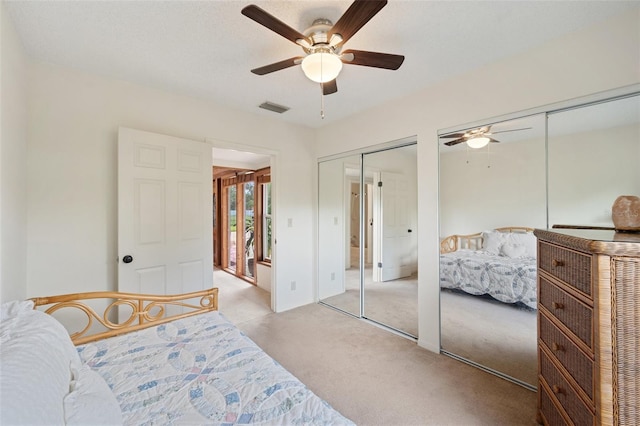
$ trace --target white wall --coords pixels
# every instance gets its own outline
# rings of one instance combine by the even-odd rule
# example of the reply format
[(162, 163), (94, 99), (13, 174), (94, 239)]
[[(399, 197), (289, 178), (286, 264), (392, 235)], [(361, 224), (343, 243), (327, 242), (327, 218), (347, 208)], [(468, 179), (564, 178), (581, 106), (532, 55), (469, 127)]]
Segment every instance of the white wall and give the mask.
[(0, 111), (1, 123), (0, 142), (0, 302), (26, 298), (27, 264), (27, 184), (27, 134), (26, 59), (23, 52), (23, 48), (3, 3), (0, 7), (1, 42), (0, 49), (1, 98)]
[[(354, 115), (340, 122), (319, 130), (316, 151), (318, 157), (403, 138), (410, 135), (417, 135), (418, 145), (419, 276), (419, 345), (439, 352), (438, 223), (438, 165), (437, 130), (544, 105), (640, 82), (640, 8), (634, 11), (520, 54), (456, 77), (412, 95)], [(401, 67), (390, 79), (403, 78)]]
[[(116, 144), (118, 127), (122, 126), (189, 139), (213, 141), (214, 145), (247, 151), (275, 153), (276, 161), (273, 168), (274, 190), (274, 236), (277, 240), (274, 256), (276, 279), (274, 290), (275, 308), (280, 311), (313, 302), (313, 262), (312, 258), (314, 178), (309, 171), (314, 167), (311, 147), (315, 133), (308, 128), (281, 123), (252, 114), (237, 112), (199, 100), (45, 64), (36, 64), (31, 67), (29, 78), (28, 221), (28, 260), (27, 297), (70, 292), (115, 289), (117, 276)], [(296, 291), (290, 289), (290, 281), (297, 281)], [(287, 226), (290, 218), (293, 227)]]
[(272, 290), (271, 267), (258, 262), (257, 265), (257, 286), (270, 293)]

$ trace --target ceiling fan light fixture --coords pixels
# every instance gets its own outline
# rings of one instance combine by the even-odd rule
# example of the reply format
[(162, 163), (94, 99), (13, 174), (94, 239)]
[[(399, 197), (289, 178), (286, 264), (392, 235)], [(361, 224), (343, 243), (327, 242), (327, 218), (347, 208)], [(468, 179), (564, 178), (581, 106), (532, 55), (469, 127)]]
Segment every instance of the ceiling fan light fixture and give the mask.
[(489, 137), (483, 136), (477, 136), (472, 138), (471, 138), (466, 141), (467, 145), (471, 148), (478, 149), (483, 147), (487, 145), (490, 141)]
[(304, 73), (309, 79), (317, 83), (325, 83), (334, 80), (340, 72), (342, 68), (342, 62), (338, 56), (332, 53), (324, 52), (318, 52), (307, 55), (302, 61), (301, 66)]

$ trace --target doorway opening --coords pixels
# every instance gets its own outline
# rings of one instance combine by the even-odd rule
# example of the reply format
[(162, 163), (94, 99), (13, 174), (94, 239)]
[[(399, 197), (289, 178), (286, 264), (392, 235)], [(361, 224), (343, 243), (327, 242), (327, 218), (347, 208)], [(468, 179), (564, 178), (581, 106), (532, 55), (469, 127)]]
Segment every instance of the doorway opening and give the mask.
[(213, 148), (212, 184), (213, 210), (213, 261), (214, 267), (233, 275), (254, 285), (260, 286), (270, 292), (270, 268), (273, 249), (272, 236), (271, 173), (270, 156), (238, 151)]

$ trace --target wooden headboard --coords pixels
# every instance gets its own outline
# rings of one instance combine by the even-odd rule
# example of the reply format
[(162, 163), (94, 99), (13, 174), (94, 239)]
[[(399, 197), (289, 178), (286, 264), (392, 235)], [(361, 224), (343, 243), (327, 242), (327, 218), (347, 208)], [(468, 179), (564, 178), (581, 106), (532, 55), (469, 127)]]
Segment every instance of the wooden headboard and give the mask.
[[(465, 249), (478, 250), (482, 248), (483, 241), (482, 232), (466, 235), (454, 234), (443, 239), (440, 244), (440, 253), (444, 254), (456, 251), (460, 249)], [(520, 233), (533, 232), (534, 228), (526, 227), (514, 226), (512, 227), (505, 227), (495, 228), (495, 231), (509, 233)]]
[[(85, 326), (81, 331), (71, 334), (71, 340), (76, 345), (94, 341), (161, 324), (174, 320), (218, 309), (218, 287), (205, 290), (177, 295), (155, 295), (113, 292), (88, 292), (45, 297), (32, 298), (35, 307), (50, 305), (44, 312), (48, 314), (63, 310), (81, 311), (86, 317), (82, 316)], [(84, 301), (103, 299), (109, 304), (101, 315)], [(121, 318), (116, 324), (109, 319), (120, 307), (124, 307), (128, 318)], [(96, 332), (92, 329), (94, 318), (106, 331)], [(168, 310), (170, 306), (179, 307), (182, 313), (169, 315)]]

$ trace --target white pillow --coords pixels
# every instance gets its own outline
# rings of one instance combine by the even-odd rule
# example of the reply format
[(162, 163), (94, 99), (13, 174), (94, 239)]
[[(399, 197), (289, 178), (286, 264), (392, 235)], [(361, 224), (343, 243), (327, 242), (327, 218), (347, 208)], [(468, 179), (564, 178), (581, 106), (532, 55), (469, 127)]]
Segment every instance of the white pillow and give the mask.
[(501, 248), (501, 255), (511, 258), (518, 258), (525, 257), (525, 247), (522, 245), (517, 245), (510, 242), (505, 242)]
[(33, 309), (23, 310), (25, 306), (18, 303), (11, 306), (6, 312), (13, 315), (3, 315), (0, 325), (2, 340), (0, 347), (0, 424), (64, 424), (63, 400), (69, 389), (71, 378), (70, 363), (80, 363), (80, 358), (65, 328), (52, 316)]
[(70, 425), (123, 425), (121, 410), (115, 396), (108, 385), (100, 375), (85, 364), (70, 366), (73, 378), (70, 388), (71, 392), (64, 397), (64, 408), (65, 424)]
[(482, 231), (483, 242), (483, 246), (482, 248), (486, 253), (494, 255), (500, 255), (500, 250), (503, 244), (505, 243), (507, 234), (497, 231)]
[(522, 257), (531, 257), (535, 258), (537, 255), (537, 239), (534, 234), (530, 232), (524, 233), (512, 233), (508, 234), (507, 241), (514, 245), (516, 245), (524, 247), (524, 253)]
[(34, 306), (34, 302), (31, 300), (16, 300), (3, 303), (0, 306), (0, 320), (4, 321), (6, 319), (12, 318), (17, 316), (21, 313), (32, 310)]

